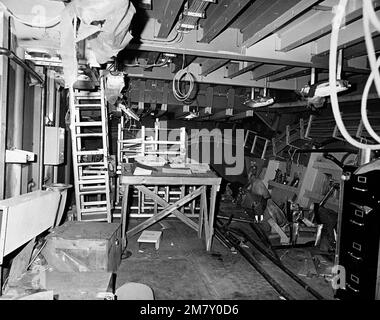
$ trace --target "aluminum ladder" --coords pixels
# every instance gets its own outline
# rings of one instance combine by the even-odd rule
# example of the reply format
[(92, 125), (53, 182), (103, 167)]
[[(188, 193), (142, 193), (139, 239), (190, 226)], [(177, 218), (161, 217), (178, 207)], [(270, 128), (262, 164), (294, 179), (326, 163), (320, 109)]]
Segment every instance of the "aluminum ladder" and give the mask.
[(98, 92), (92, 92), (83, 90), (79, 91), (69, 87), (70, 105), (70, 122), (72, 145), (73, 166), (75, 185), (75, 196), (77, 211), (77, 221), (112, 221), (111, 208), (110, 183), (108, 167), (109, 148), (108, 147), (108, 123), (107, 110), (104, 93), (104, 84), (102, 80)]

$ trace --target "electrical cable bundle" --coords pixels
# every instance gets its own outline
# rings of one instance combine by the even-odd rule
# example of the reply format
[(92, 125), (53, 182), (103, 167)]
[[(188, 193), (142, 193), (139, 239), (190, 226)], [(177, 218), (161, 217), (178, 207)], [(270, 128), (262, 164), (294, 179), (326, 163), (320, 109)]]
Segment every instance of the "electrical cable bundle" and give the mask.
[[(345, 11), (347, 4), (347, 0), (340, 0), (333, 20), (330, 44), (329, 69), (329, 80), (331, 93), (330, 95), (333, 114), (337, 125), (342, 135), (350, 144), (360, 149), (375, 150), (380, 150), (380, 144), (364, 144), (352, 138), (345, 127), (340, 113), (336, 85), (337, 81), (336, 77), (337, 65), (337, 55), (339, 30), (345, 15)], [(380, 30), (380, 21), (377, 17), (371, 0), (363, 0), (363, 22), (365, 41), (371, 68), (371, 73), (367, 80), (362, 96), (361, 107), (361, 114), (363, 123), (367, 131), (375, 141), (380, 142), (380, 138), (370, 125), (367, 112), (367, 101), (369, 90), (374, 80), (378, 95), (380, 96), (380, 75), (378, 69), (380, 66), (380, 57), (376, 62), (376, 58), (370, 27), (371, 22), (379, 32)]]
[[(188, 68), (184, 70), (185, 56), (184, 54), (183, 57), (182, 69), (178, 71), (175, 75), (173, 79), (172, 85), (173, 93), (175, 97), (178, 101), (184, 102), (188, 100), (189, 100), (190, 97), (194, 88), (195, 77), (192, 73), (188, 71)], [(187, 92), (183, 92), (181, 89), (181, 81), (188, 81), (189, 85)]]

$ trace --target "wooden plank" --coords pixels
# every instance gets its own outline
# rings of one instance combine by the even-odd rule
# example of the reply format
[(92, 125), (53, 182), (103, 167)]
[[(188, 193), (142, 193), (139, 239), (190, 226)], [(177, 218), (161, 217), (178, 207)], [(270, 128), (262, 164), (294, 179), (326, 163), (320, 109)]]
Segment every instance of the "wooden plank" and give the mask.
[(173, 27), (179, 13), (185, 1), (186, 0), (167, 0), (164, 9), (163, 18), (162, 16), (161, 24), (157, 37), (160, 38), (167, 38), (169, 35)]
[(249, 4), (250, 0), (220, 0), (217, 7), (205, 21), (203, 28), (203, 37), (198, 42), (205, 43), (209, 43), (222, 32), (235, 17)]
[(7, 255), (54, 225), (57, 212), (59, 206), (60, 196), (60, 192), (44, 191), (39, 190), (34, 192), (11, 198), (6, 200), (0, 201), (0, 209), (8, 208), (8, 219), (5, 234), (6, 239), (4, 249), (4, 255)]
[[(141, 185), (139, 186), (135, 186), (135, 188), (142, 192), (156, 202), (154, 204), (158, 204), (165, 209), (166, 208), (170, 205), (169, 203), (147, 188), (147, 187)], [(198, 232), (198, 228), (197, 224), (188, 217), (181, 212), (177, 210), (174, 210), (173, 213), (176, 217), (193, 229)]]
[(173, 175), (173, 176), (166, 175), (154, 176), (132, 176), (122, 175), (121, 178), (121, 184), (138, 185), (199, 185), (219, 185), (222, 179), (217, 177), (213, 174), (210, 176), (206, 174), (194, 174), (190, 176)]
[(137, 226), (131, 229), (127, 232), (127, 237), (130, 237), (145, 229), (159, 221), (172, 213), (176, 210), (195, 198), (199, 196), (202, 193), (204, 186), (202, 186), (190, 194), (189, 194), (175, 203), (167, 207), (159, 213), (156, 215), (148, 219)]
[(125, 184), (124, 187), (124, 191), (122, 199), (121, 215), (122, 233), (122, 246), (123, 250), (125, 248), (127, 244), (126, 237), (126, 232), (127, 220), (126, 222), (127, 216), (128, 204), (129, 190), (130, 186), (127, 184)]
[(214, 226), (214, 221), (216, 202), (216, 197), (218, 190), (216, 186), (212, 186), (211, 188), (210, 197), (210, 208), (208, 220), (208, 227), (207, 224), (207, 220), (205, 220), (205, 229), (209, 231), (206, 231), (206, 250), (210, 252), (214, 230), (213, 224)]

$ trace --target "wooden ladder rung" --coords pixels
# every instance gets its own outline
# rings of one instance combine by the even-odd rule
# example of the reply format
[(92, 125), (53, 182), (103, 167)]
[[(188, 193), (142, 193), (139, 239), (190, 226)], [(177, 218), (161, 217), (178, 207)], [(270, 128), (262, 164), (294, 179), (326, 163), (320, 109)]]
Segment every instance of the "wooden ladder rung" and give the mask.
[(98, 184), (105, 183), (105, 179), (95, 179), (91, 180), (90, 179), (86, 180), (80, 180), (77, 182), (81, 185), (88, 184)]
[(73, 124), (77, 127), (81, 127), (98, 126), (102, 126), (102, 122), (100, 121), (89, 121), (87, 122), (76, 122)]
[(75, 104), (75, 107), (78, 108), (98, 108), (100, 109), (102, 105), (101, 104), (97, 104), (93, 103), (95, 104)]
[(86, 155), (103, 155), (104, 151), (102, 150), (89, 150), (85, 151), (77, 151), (77, 155), (79, 156)]
[(100, 194), (107, 193), (107, 190), (103, 189), (103, 190), (98, 189), (100, 190), (93, 190), (83, 191), (79, 191), (79, 195), (87, 195)]
[(81, 162), (83, 163), (78, 163), (78, 166), (105, 166), (105, 163), (103, 162)]
[(107, 212), (107, 207), (97, 207), (97, 208), (81, 209), (79, 210), (83, 213), (102, 213), (106, 214)]
[(107, 201), (90, 201), (86, 202), (83, 202), (82, 204), (84, 207), (89, 206), (105, 205), (107, 204)]
[(104, 135), (101, 133), (79, 133), (81, 134), (76, 134), (76, 137), (80, 138), (85, 137), (101, 137)]

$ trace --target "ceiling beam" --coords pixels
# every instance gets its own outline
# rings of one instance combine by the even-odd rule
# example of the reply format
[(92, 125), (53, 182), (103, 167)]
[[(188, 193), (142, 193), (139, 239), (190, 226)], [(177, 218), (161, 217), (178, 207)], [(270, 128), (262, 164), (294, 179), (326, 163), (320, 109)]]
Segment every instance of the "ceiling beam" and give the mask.
[(214, 113), (213, 112), (211, 107), (204, 107), (206, 108), (201, 108), (199, 111), (199, 117), (195, 119), (197, 120), (209, 120), (210, 116)]
[(204, 22), (203, 27), (203, 35), (199, 42), (205, 43), (209, 43), (221, 33), (237, 15), (251, 0), (220, 0), (217, 6), (218, 7), (213, 9), (210, 16), (208, 16)]
[(233, 110), (232, 108), (228, 108), (224, 110), (216, 113), (209, 117), (208, 119), (211, 120), (220, 120), (232, 117), (233, 115)]
[(285, 66), (278, 68), (278, 69), (265, 74), (259, 76), (253, 77), (253, 80), (260, 80), (266, 78), (268, 78), (280, 73), (284, 72), (293, 68), (293, 66)]
[[(279, 32), (280, 41), (279, 50), (283, 52), (287, 52), (300, 46), (316, 40), (331, 33), (332, 27), (331, 22), (334, 16), (332, 9), (330, 12), (326, 11), (316, 11), (315, 14), (300, 22), (297, 21), (292, 24), (292, 26), (287, 28), (286, 32)], [(347, 12), (344, 22), (346, 26), (362, 18), (362, 13), (361, 2), (363, 1), (354, 0), (347, 8)], [(380, 1), (374, 1), (375, 10), (380, 9)], [(298, 30), (303, 30), (304, 37), (299, 36)]]
[[(302, 106), (306, 107), (307, 103), (307, 101), (293, 101), (295, 102), (277, 103), (276, 103), (268, 107), (270, 109), (276, 109), (289, 108), (302, 107)], [(361, 101), (362, 97), (362, 95), (347, 95), (345, 96), (340, 96), (339, 95), (338, 100), (340, 103), (349, 102)], [(371, 100), (379, 99), (379, 97), (376, 92), (368, 95), (368, 99)], [(327, 98), (327, 103), (330, 103), (330, 98)]]
[(254, 62), (248, 65), (248, 66), (241, 69), (237, 71), (230, 73), (230, 70), (228, 70), (229, 72), (227, 78), (232, 79), (247, 72), (252, 71), (259, 67), (263, 65), (263, 63), (258, 62)]
[(283, 80), (287, 80), (296, 78), (308, 75), (310, 75), (311, 71), (311, 69), (309, 68), (300, 70), (298, 67), (297, 69), (299, 70), (288, 74), (282, 75), (278, 75), (280, 76), (272, 78), (271, 77), (270, 82), (275, 82)]
[(234, 108), (235, 104), (235, 90), (234, 88), (230, 88), (227, 93), (227, 104), (228, 108)]
[[(196, 82), (199, 84), (211, 84), (227, 86), (250, 87), (264, 87), (264, 81), (253, 81), (250, 74), (245, 74), (240, 76), (233, 79), (225, 78), (225, 72), (222, 68), (210, 74), (206, 77), (197, 76), (202, 72), (198, 64), (193, 64), (189, 66), (189, 70), (196, 78)], [(154, 68), (152, 72), (147, 71), (140, 67), (126, 67), (124, 71), (131, 79), (156, 79), (168, 81), (173, 81), (174, 76), (172, 72), (167, 68)], [(294, 84), (291, 80), (286, 82), (278, 82), (274, 88), (279, 89), (290, 90), (294, 89)]]
[(162, 16), (161, 24), (157, 37), (160, 38), (167, 38), (171, 31), (174, 25), (178, 15), (185, 1), (186, 0), (167, 0), (164, 9), (163, 18)]
[(145, 105), (143, 101), (139, 101), (138, 104), (138, 108), (136, 112), (136, 113), (139, 117), (144, 111), (145, 107)]
[(168, 108), (167, 104), (162, 104), (160, 110), (158, 110), (155, 116), (156, 117), (158, 118), (162, 116), (167, 112)]
[(265, 6), (269, 6), (270, 5), (270, 1), (266, 0), (254, 0), (256, 1), (251, 1), (251, 4), (243, 11), (241, 13), (235, 21), (231, 24), (231, 28), (236, 28), (240, 30), (241, 30), (246, 26), (254, 19), (258, 16), (259, 12), (265, 10)]
[(206, 107), (211, 109), (213, 107), (214, 99), (214, 90), (213, 86), (209, 86), (207, 89), (206, 94)]
[(158, 45), (150, 44), (137, 44), (129, 43), (124, 50), (133, 50), (154, 51), (172, 53), (179, 55), (185, 54), (194, 56), (215, 59), (224, 59), (249, 62), (259, 62), (267, 64), (286, 65), (290, 65), (302, 67), (323, 67), (328, 68), (328, 65), (316, 65), (310, 62), (310, 59), (306, 61), (308, 57), (304, 56), (304, 61), (288, 59), (283, 53), (275, 58), (268, 57), (268, 54), (264, 55), (254, 55), (230, 52), (226, 52), (222, 45), (218, 46), (207, 44), (195, 43), (191, 44), (171, 44), (173, 45), (163, 47)]
[(187, 68), (191, 63), (193, 63), (196, 58), (196, 56), (194, 55), (190, 55), (178, 54), (172, 61), (175, 66), (173, 70), (173, 73), (176, 73), (183, 68)]
[(157, 61), (161, 53), (157, 52), (150, 52), (148, 53), (147, 62), (149, 64), (155, 64)]
[[(178, 119), (182, 119), (190, 113), (190, 106), (188, 105), (184, 105), (183, 104), (182, 109), (180, 112), (176, 112), (175, 114), (175, 118)], [(179, 108), (176, 109), (180, 110)]]
[(248, 47), (258, 42), (267, 36), (271, 34), (277, 30), (303, 12), (322, 0), (292, 0), (290, 1), (280, 1), (277, 6), (275, 10), (271, 11), (266, 14), (258, 21), (252, 21), (253, 25), (249, 28), (245, 30), (245, 33), (243, 32), (244, 45)]
[[(363, 27), (363, 20), (357, 20), (343, 27), (339, 32), (338, 45), (338, 49), (343, 49), (357, 43), (363, 39), (364, 32)], [(330, 34), (323, 36), (315, 41), (316, 52), (315, 54), (317, 55), (323, 52), (329, 51), (330, 47)], [(371, 23), (370, 27), (371, 33), (376, 32), (375, 28)], [(379, 14), (376, 15), (380, 18)]]
[[(308, 74), (310, 74), (310, 69), (307, 69), (295, 67), (279, 74), (274, 75), (268, 78), (268, 82), (273, 82), (282, 80), (286, 80), (293, 79), (300, 76), (304, 76)], [(300, 72), (303, 71), (306, 73), (300, 73), (300, 75), (297, 75), (298, 72)], [(309, 71), (306, 71), (304, 70), (308, 70)]]
[[(367, 50), (364, 42), (360, 42), (358, 43), (353, 45), (343, 50), (343, 55), (344, 59), (350, 60), (351, 59), (363, 56), (367, 56)], [(377, 36), (373, 38), (374, 47), (375, 51), (380, 51), (380, 37), (378, 34)]]
[(251, 117), (253, 117), (254, 114), (253, 110), (248, 110), (243, 112), (242, 112), (235, 115), (229, 118), (229, 121), (236, 121), (245, 119)]
[(211, 59), (208, 59), (201, 63), (201, 71), (200, 76), (206, 76), (211, 73), (226, 65), (229, 61), (230, 60), (224, 59), (219, 59), (215, 60)]
[(273, 1), (265, 1), (269, 3), (262, 5), (251, 17), (248, 24), (240, 31), (243, 33), (243, 44), (248, 47), (253, 44), (246, 45), (247, 41), (257, 32), (273, 20), (276, 12), (283, 12), (289, 5), (293, 6), (293, 5), (300, 0), (277, 0)]

